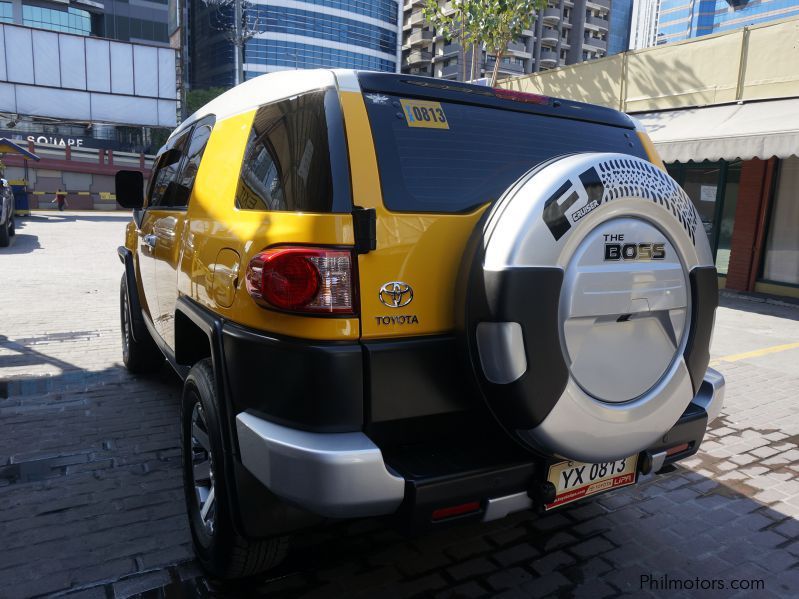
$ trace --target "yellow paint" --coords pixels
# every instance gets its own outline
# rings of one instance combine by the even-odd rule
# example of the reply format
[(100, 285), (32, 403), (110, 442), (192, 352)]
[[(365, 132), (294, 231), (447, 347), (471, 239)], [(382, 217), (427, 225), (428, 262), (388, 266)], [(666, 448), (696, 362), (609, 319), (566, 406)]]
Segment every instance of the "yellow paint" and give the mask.
[[(359, 93), (341, 92), (341, 97), (350, 156), (353, 190), (353, 204), (375, 209), (377, 218), (377, 250), (358, 257), (360, 286), (361, 334), (363, 338), (385, 338), (450, 332), (454, 327), (455, 285), (467, 241), (486, 206), (467, 214), (419, 214), (391, 212), (384, 207), (373, 140), (364, 101)], [(388, 308), (379, 301), (379, 291), (382, 284), (398, 280), (413, 287), (413, 301), (404, 308)], [(417, 316), (418, 324), (383, 324), (377, 319), (384, 316)]]
[(406, 121), (409, 127), (420, 128), (449, 129), (448, 122), (441, 106), (440, 102), (408, 99), (400, 99)]
[(637, 134), (642, 144), (651, 163), (666, 173), (667, 170), (653, 143), (646, 132), (642, 131), (638, 131)]
[(730, 355), (718, 358), (711, 361), (711, 365), (717, 365), (721, 362), (735, 362), (747, 359), (760, 357), (771, 354), (794, 349), (799, 349), (799, 343), (791, 343), (781, 345), (768, 347), (742, 353)]
[(757, 282), (755, 285), (755, 292), (781, 296), (799, 298), (799, 287), (762, 282)]
[[(178, 290), (227, 319), (256, 330), (294, 337), (322, 340), (358, 339), (359, 332), (358, 318), (320, 318), (279, 313), (259, 307), (247, 293), (244, 279), (247, 265), (256, 254), (267, 247), (280, 244), (304, 244), (349, 246), (353, 245), (352, 217), (347, 214), (304, 214), (289, 212), (268, 212), (235, 209), (235, 198), (241, 166), (255, 111), (249, 111), (217, 122), (209, 139), (194, 185), (187, 215), (189, 222), (183, 241), (183, 251), (178, 276)], [(233, 300), (229, 307), (218, 304), (219, 290), (214, 290), (214, 272), (220, 251), (227, 248), (235, 252), (241, 257)]]

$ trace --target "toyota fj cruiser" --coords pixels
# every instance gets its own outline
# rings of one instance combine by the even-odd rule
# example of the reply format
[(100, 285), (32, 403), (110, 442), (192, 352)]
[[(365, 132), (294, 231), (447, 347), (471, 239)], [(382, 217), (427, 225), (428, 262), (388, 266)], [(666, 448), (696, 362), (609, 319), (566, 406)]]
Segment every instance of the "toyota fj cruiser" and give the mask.
[(186, 501), (196, 552), (203, 567), (218, 577), (240, 577), (272, 567), (286, 551), (287, 537), (324, 520), (389, 515), (411, 531), (458, 521), (497, 519), (517, 510), (545, 510), (629, 484), (697, 451), (709, 423), (722, 408), (724, 379), (708, 367), (710, 338), (717, 304), (717, 279), (707, 238), (690, 199), (666, 173), (646, 134), (627, 115), (605, 108), (512, 91), (396, 74), (319, 70), (274, 73), (253, 79), (218, 97), (181, 124), (158, 154), (145, 196), (141, 172), (117, 174), (117, 200), (134, 211), (122, 248), (121, 314), (124, 362), (131, 371), (145, 371), (166, 359), (184, 381), (181, 416)]

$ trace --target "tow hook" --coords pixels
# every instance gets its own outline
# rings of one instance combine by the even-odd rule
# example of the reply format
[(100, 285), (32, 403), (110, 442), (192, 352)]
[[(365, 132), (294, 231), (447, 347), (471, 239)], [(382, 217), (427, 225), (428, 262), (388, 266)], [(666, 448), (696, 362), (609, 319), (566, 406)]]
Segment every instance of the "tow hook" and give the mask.
[(528, 496), (533, 499), (536, 510), (543, 511), (544, 506), (555, 501), (557, 490), (554, 484), (548, 481), (533, 483), (527, 492)]

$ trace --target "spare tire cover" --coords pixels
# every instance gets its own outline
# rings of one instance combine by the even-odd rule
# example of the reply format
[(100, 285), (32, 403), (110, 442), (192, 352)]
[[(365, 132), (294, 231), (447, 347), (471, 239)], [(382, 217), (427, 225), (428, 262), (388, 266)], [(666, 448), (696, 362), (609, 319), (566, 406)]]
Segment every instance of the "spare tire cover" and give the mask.
[(672, 178), (649, 162), (624, 154), (588, 153), (560, 157), (531, 171), (516, 182), (490, 210), (474, 232), (460, 272), (457, 308), (466, 351), (481, 393), (504, 429), (527, 447), (551, 455), (590, 462), (617, 460), (650, 447), (675, 424), (698, 390), (708, 364), (710, 335), (718, 298), (716, 275), (709, 244), (698, 214), (687, 195)]

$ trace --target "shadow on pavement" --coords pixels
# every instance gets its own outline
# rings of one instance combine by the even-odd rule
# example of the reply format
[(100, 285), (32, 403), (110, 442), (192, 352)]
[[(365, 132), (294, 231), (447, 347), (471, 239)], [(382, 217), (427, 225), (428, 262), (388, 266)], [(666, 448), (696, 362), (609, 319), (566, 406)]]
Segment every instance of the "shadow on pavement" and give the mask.
[(38, 239), (38, 236), (19, 232), (19, 220), (16, 221), (17, 233), (10, 240), (9, 246), (4, 248), (0, 248), (0, 256), (4, 255), (25, 254), (42, 249)]
[(778, 297), (761, 294), (738, 293), (726, 290), (721, 290), (719, 300), (719, 306), (721, 307), (769, 316), (794, 320), (799, 320), (799, 300), (791, 298)]

